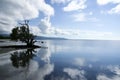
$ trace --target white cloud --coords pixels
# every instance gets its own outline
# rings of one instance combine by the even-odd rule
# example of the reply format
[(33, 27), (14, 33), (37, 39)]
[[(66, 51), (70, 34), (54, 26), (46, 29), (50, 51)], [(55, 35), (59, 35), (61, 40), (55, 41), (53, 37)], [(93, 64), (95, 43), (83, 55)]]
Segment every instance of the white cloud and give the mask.
[[(72, 29), (62, 29), (51, 26), (51, 22), (47, 21), (43, 21), (45, 22), (42, 22), (42, 26), (40, 23), (41, 26), (40, 29), (42, 33), (42, 34), (51, 35), (62, 37), (68, 38), (71, 39), (102, 39), (100, 40), (104, 39), (102, 40), (106, 39), (104, 40), (114, 39), (115, 41), (115, 39), (119, 40), (120, 38), (118, 37), (117, 36), (117, 35), (111, 32), (102, 31), (101, 33), (101, 31), (97, 31), (93, 30), (92, 31), (90, 30), (86, 30)], [(97, 21), (96, 18), (95, 21)], [(91, 17), (90, 19), (92, 19)], [(93, 20), (94, 22), (94, 19)]]
[(94, 17), (90, 17), (94, 14), (91, 12), (87, 13), (89, 14), (85, 13), (81, 13), (73, 14), (72, 16), (74, 20), (74, 21), (79, 22), (83, 22), (88, 21), (93, 22), (100, 21), (96, 18)]
[(110, 10), (110, 11), (107, 12), (110, 14), (120, 14), (120, 2), (119, 5), (118, 5)]
[(11, 30), (17, 23), (17, 21), (27, 19), (31, 19), (36, 18), (38, 17), (40, 12), (43, 12), (45, 15), (50, 17), (50, 16), (54, 15), (54, 10), (50, 5), (46, 4), (44, 0), (21, 0), (23, 1), (19, 0), (0, 0), (0, 27), (1, 25), (0, 30), (3, 31), (7, 31), (7, 32)]
[(120, 0), (97, 0), (97, 3), (100, 5), (105, 5), (109, 3), (114, 3), (115, 4), (116, 3), (120, 3)]
[(68, 12), (73, 11), (82, 10), (86, 8), (88, 6), (84, 3), (86, 3), (86, 0), (51, 0), (51, 3), (63, 4), (67, 5), (63, 7), (63, 11)]
[(81, 10), (86, 8), (88, 6), (85, 4), (86, 0), (72, 0), (68, 3), (69, 4), (62, 9), (67, 12), (72, 11)]
[(50, 17), (46, 17), (43, 19), (41, 19), (41, 21), (39, 25), (39, 27), (41, 31), (41, 33), (45, 34), (49, 34), (50, 32), (49, 28), (50, 30), (51, 28), (51, 26)]
[(71, 0), (51, 0), (51, 3), (59, 3), (57, 4), (64, 3), (62, 4), (69, 2)]
[(39, 25), (41, 26), (40, 29), (43, 34), (50, 35), (55, 35), (60, 37), (64, 37), (72, 39), (74, 38), (75, 39), (108, 39), (106, 40), (113, 39), (117, 39), (117, 40), (120, 38), (116, 37), (116, 35), (114, 33), (110, 32), (105, 32), (97, 31), (91, 30), (93, 31), (89, 30), (83, 30), (69, 29), (61, 29), (53, 27), (52, 27), (50, 22), (46, 20), (45, 21), (43, 20), (45, 22), (41, 22), (43, 23)]
[(56, 28), (52, 26), (50, 21), (50, 17), (44, 17), (46, 18), (42, 19), (38, 27), (40, 28), (42, 34), (53, 35), (69, 35), (71, 34), (67, 31), (62, 29)]
[(120, 14), (120, 0), (97, 0), (97, 3), (100, 5), (106, 5), (110, 3), (115, 4), (117, 5), (109, 10), (103, 11), (102, 9), (101, 13), (106, 14), (104, 13), (113, 14)]
[(39, 27), (35, 26), (30, 26), (30, 32), (33, 33), (35, 34), (33, 35), (41, 35), (41, 31)]
[(63, 71), (67, 73), (73, 80), (86, 80), (85, 76), (83, 75), (85, 75), (85, 71), (84, 70), (80, 70), (71, 68), (64, 68), (64, 70)]
[(86, 15), (83, 13), (79, 13), (81, 14), (76, 14), (72, 15), (75, 21), (80, 22), (78, 21), (82, 22), (80, 21), (86, 21)]
[(45, 2), (45, 0), (36, 0), (38, 1), (34, 0), (30, 0), (29, 3), (30, 1), (31, 5), (34, 5), (36, 9), (37, 9), (41, 11), (48, 16), (54, 15), (54, 8)]

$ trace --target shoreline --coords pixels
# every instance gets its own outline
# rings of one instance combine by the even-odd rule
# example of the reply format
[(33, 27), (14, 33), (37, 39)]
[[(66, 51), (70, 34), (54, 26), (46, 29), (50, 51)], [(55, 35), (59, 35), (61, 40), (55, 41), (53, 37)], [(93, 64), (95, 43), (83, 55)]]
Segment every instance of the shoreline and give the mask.
[(20, 49), (33, 48), (41, 48), (41, 46), (33, 45), (33, 46), (21, 45), (8, 45), (6, 46), (0, 46), (0, 48), (11, 48)]
[(0, 39), (0, 48), (8, 48), (21, 49), (34, 48), (40, 48), (42, 47), (37, 45), (27, 46), (26, 44), (19, 41), (18, 42), (14, 41), (12, 41), (9, 39)]

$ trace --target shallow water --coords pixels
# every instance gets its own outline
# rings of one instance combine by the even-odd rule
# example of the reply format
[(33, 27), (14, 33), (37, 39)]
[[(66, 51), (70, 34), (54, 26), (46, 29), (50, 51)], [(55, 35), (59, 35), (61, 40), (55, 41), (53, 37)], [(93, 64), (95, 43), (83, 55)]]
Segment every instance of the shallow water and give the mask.
[(90, 40), (53, 40), (50, 41), (44, 41), (44, 43), (42, 43), (38, 42), (35, 44), (43, 46), (43, 48), (32, 50), (34, 49), (24, 50), (18, 50), (10, 52), (4, 53), (5, 54), (0, 54), (0, 80), (120, 80), (120, 41), (110, 41)]

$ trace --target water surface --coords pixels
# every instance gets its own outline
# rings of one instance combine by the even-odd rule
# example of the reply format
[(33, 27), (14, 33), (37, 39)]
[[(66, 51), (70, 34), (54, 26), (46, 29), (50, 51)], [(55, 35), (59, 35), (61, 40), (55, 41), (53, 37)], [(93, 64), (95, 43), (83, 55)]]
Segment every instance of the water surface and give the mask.
[(55, 40), (51, 41), (47, 40), (49, 41), (44, 41), (44, 43), (37, 42), (36, 44), (39, 45), (43, 46), (43, 48), (37, 49), (32, 49), (16, 50), (12, 51), (2, 54), (0, 54), (0, 80), (120, 80), (120, 41), (110, 41), (90, 40)]

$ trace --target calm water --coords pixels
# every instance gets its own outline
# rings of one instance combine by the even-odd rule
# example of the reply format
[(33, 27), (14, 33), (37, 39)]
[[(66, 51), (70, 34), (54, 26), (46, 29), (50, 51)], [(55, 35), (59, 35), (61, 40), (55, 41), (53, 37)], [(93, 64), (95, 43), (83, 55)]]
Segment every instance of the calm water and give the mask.
[(44, 48), (37, 49), (19, 50), (8, 52), (9, 53), (0, 54), (0, 80), (120, 80), (120, 41), (101, 41), (77, 40), (58, 40), (54, 41), (44, 41), (46, 42), (42, 44), (39, 42), (35, 44), (42, 45), (43, 47)]

